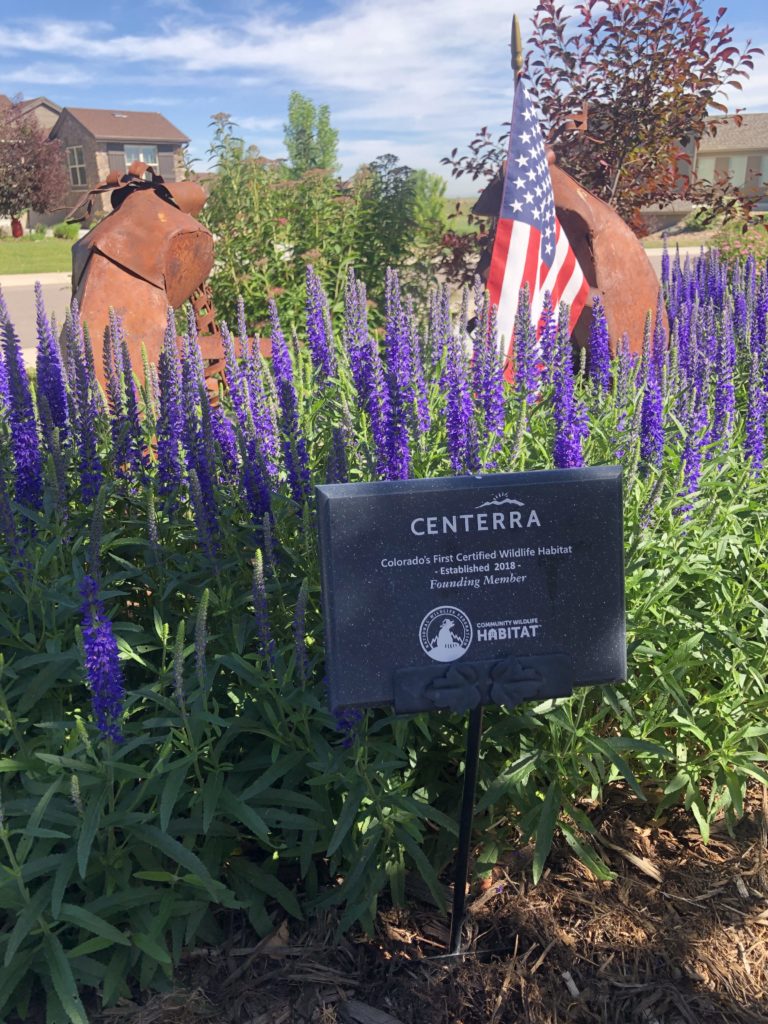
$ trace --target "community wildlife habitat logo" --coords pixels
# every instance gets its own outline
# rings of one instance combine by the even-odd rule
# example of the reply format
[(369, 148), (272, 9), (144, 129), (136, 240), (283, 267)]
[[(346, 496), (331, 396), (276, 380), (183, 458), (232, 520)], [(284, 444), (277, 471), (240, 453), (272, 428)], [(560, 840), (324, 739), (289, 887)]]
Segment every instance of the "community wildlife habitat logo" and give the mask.
[(461, 657), (469, 647), (473, 638), (473, 631), (470, 619), (459, 609), (452, 606), (440, 606), (427, 613), (421, 623), (419, 630), (419, 641), (424, 652), (432, 659), (439, 662), (451, 662)]

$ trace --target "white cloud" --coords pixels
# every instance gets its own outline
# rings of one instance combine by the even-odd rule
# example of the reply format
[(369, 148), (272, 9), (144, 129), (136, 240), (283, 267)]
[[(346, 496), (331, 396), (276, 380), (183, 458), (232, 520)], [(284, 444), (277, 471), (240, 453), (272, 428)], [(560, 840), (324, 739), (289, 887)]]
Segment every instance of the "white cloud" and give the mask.
[(69, 65), (43, 62), (30, 64), (12, 71), (4, 71), (2, 77), (3, 82), (40, 85), (69, 85), (85, 83), (92, 80), (92, 75)]

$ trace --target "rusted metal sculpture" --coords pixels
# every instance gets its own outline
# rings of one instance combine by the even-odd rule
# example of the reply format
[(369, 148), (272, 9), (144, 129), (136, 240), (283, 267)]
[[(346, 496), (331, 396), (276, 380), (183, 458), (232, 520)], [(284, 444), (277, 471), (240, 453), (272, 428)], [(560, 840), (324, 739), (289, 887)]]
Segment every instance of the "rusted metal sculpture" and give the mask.
[[(213, 264), (213, 237), (196, 218), (207, 199), (204, 190), (195, 182), (166, 183), (150, 171), (150, 180), (145, 180), (146, 165), (136, 162), (122, 176), (115, 172), (80, 204), (89, 208), (94, 194), (110, 192), (113, 211), (73, 246), (73, 298), (77, 299), (82, 320), (89, 328), (97, 374), (103, 383), (103, 340), (111, 307), (121, 317), (134, 370), (141, 374), (141, 349), (144, 345), (150, 363), (157, 363), (163, 341), (169, 306), (177, 309), (190, 299), (196, 315), (202, 353), (210, 376), (221, 368), (222, 347), (209, 290), (205, 283)], [(80, 207), (70, 217), (75, 220)]]
[[(547, 154), (557, 216), (590, 286), (590, 296), (572, 335), (573, 342), (581, 347), (587, 345), (594, 297), (599, 296), (604, 306), (611, 346), (615, 347), (626, 332), (631, 350), (639, 353), (642, 349), (645, 321), (648, 313), (655, 314), (660, 294), (659, 280), (641, 243), (613, 208), (583, 187), (556, 164), (555, 153), (550, 149)], [(473, 214), (497, 219), (502, 197), (503, 176), (501, 172), (484, 191), (473, 208)], [(522, 70), (522, 50), (518, 20), (514, 16), (511, 45), (513, 69), (518, 76)], [(489, 248), (482, 258), (478, 271), (485, 277), (490, 263), (492, 237)], [(581, 127), (586, 127), (586, 109), (580, 115)]]

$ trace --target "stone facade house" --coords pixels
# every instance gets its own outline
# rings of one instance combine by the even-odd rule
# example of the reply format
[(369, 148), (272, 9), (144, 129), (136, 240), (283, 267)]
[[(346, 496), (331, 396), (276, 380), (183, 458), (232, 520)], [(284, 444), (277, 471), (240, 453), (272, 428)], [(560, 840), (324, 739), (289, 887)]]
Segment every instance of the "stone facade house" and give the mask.
[[(184, 178), (184, 149), (191, 140), (160, 113), (69, 107), (62, 110), (50, 134), (51, 139), (60, 139), (66, 155), (70, 189), (65, 201), (70, 209), (74, 208), (89, 190), (105, 179), (111, 171), (124, 172), (133, 161), (142, 160), (169, 182)], [(111, 209), (108, 195), (94, 197), (94, 211)]]

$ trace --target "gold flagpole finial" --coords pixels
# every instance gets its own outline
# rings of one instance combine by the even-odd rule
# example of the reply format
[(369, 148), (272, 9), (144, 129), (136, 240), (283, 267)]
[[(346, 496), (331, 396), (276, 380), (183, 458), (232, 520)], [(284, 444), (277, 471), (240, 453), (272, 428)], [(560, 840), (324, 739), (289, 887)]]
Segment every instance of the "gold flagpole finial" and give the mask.
[(520, 77), (523, 67), (523, 54), (519, 20), (517, 16), (513, 14), (511, 36), (511, 65), (516, 79)]

